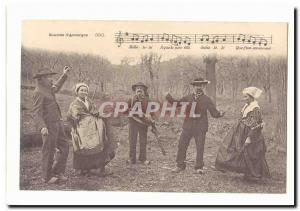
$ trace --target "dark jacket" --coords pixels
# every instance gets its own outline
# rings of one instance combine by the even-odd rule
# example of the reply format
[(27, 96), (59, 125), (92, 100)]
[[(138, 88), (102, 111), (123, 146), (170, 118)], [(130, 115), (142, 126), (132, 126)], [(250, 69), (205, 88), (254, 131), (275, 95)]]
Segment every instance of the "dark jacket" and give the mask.
[[(217, 118), (221, 117), (220, 113), (216, 108), (214, 104), (210, 98), (207, 95), (203, 94), (196, 100), (195, 99), (194, 94), (190, 94), (190, 95), (185, 96), (178, 100), (173, 99), (170, 95), (167, 98), (167, 99), (169, 103), (178, 102), (177, 106), (180, 107), (180, 102), (189, 102), (188, 106), (187, 106), (185, 115), (186, 115), (183, 125), (184, 130), (185, 129), (193, 129), (198, 128), (204, 131), (205, 133), (208, 129), (208, 122), (207, 111), (209, 111), (212, 117)], [(197, 102), (194, 114), (200, 114), (200, 117), (190, 117), (190, 113), (192, 105), (193, 102)]]
[(67, 79), (67, 75), (63, 74), (52, 87), (46, 87), (41, 84), (38, 84), (34, 91), (33, 96), (33, 108), (34, 118), (37, 125), (37, 129), (40, 131), (42, 128), (46, 127), (46, 128), (53, 123), (60, 121), (62, 118), (61, 111), (55, 97), (55, 93), (57, 93), (60, 89), (66, 80)]

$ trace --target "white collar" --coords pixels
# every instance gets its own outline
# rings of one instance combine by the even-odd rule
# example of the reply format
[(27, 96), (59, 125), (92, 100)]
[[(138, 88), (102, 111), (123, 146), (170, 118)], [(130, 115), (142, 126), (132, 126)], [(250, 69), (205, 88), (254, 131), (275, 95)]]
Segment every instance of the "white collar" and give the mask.
[(84, 102), (80, 97), (77, 97), (77, 101), (78, 100), (83, 103), (86, 107), (88, 110), (89, 108), (89, 103), (86, 97)]
[(241, 111), (242, 115), (243, 118), (247, 116), (248, 113), (254, 110), (254, 108), (260, 108), (257, 101), (255, 100), (253, 101), (249, 104), (246, 103), (242, 109)]

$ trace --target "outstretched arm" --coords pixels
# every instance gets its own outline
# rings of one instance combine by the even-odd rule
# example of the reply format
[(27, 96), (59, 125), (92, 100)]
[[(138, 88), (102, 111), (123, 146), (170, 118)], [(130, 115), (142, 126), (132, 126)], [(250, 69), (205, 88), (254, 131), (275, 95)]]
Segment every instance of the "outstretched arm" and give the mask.
[(224, 116), (224, 112), (223, 111), (219, 111), (217, 110), (215, 105), (210, 98), (208, 101), (208, 109), (210, 113), (213, 118), (218, 118)]
[(177, 107), (180, 107), (181, 106), (181, 102), (187, 102), (187, 101), (186, 97), (182, 97), (182, 98), (178, 100), (173, 98), (168, 92), (166, 95), (166, 100), (171, 104), (175, 102), (177, 102)]

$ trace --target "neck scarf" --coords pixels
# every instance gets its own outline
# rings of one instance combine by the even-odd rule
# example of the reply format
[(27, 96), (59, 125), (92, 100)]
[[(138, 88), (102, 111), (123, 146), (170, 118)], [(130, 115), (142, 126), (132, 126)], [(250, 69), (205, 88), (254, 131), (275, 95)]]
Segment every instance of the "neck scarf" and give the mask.
[(87, 99), (87, 98), (86, 96), (85, 100), (83, 100), (79, 97), (76, 98), (85, 105), (88, 110), (89, 108), (89, 103)]
[(249, 112), (253, 111), (255, 107), (256, 108), (260, 108), (257, 101), (255, 100), (253, 101), (249, 104), (246, 103), (242, 109), (241, 111), (243, 119), (244, 118), (245, 118)]

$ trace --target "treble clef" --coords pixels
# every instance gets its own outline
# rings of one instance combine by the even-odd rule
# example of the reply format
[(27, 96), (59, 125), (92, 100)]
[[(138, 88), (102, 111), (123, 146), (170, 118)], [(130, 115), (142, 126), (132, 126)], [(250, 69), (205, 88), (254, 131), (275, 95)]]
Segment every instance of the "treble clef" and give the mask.
[(124, 41), (123, 36), (122, 38), (122, 33), (120, 30), (119, 33), (117, 35), (116, 39), (116, 43), (118, 43), (118, 46), (119, 48)]

